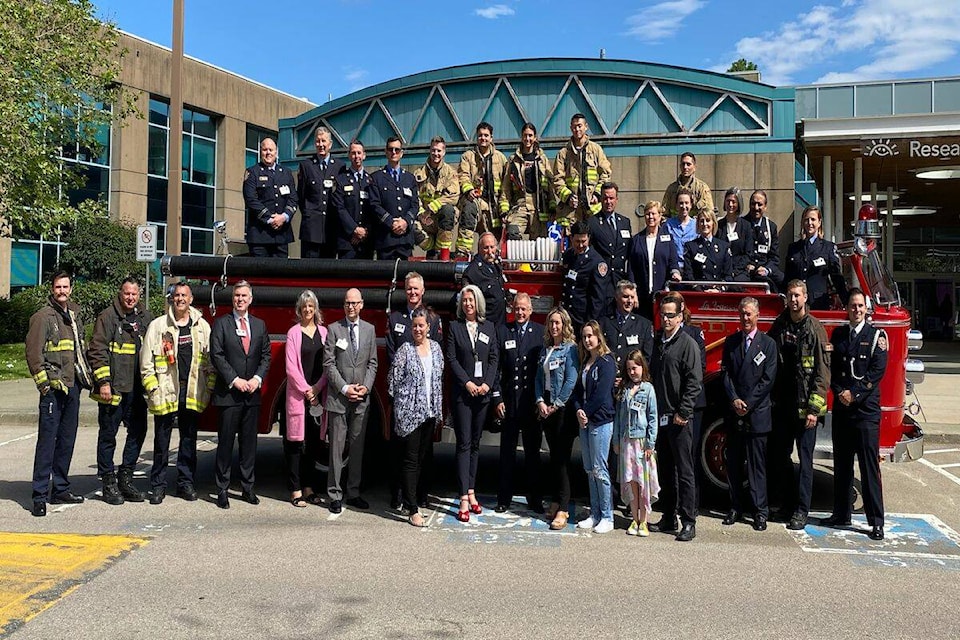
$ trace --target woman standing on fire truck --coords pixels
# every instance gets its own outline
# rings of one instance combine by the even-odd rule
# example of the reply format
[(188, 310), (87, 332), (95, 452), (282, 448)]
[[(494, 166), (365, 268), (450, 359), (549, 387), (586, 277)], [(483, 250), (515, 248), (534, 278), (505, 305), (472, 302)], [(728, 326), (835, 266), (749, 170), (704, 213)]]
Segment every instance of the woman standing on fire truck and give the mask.
[(784, 281), (789, 282), (795, 279), (803, 280), (807, 286), (810, 309), (831, 309), (831, 286), (835, 288), (845, 305), (846, 294), (841, 273), (840, 261), (835, 244), (823, 238), (821, 210), (815, 206), (808, 206), (803, 211), (801, 218), (801, 239), (791, 244), (787, 252)]

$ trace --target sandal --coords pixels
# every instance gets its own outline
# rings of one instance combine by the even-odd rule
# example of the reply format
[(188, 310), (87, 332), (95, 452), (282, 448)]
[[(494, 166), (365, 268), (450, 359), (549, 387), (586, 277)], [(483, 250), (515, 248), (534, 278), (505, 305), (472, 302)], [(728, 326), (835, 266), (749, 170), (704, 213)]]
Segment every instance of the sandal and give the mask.
[(291, 503), (294, 507), (303, 508), (307, 507), (307, 500), (302, 496), (291, 497)]
[(569, 516), (569, 514), (565, 511), (558, 510), (554, 518), (550, 523), (549, 528), (552, 530), (562, 530), (566, 528)]
[(421, 514), (418, 512), (411, 515), (408, 519), (409, 524), (415, 527), (421, 528), (426, 527), (426, 522)]

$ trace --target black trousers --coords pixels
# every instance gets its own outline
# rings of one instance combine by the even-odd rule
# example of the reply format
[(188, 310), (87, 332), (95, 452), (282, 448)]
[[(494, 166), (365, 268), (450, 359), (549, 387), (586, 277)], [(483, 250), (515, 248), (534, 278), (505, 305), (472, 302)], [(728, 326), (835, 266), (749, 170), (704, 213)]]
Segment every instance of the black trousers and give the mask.
[[(789, 409), (784, 412), (774, 414), (774, 428), (769, 437), (768, 450), (768, 475), (772, 494), (779, 497), (781, 510), (784, 514), (793, 513), (806, 517), (810, 511), (813, 477), (813, 454), (816, 442), (816, 431), (822, 424), (822, 419), (818, 420), (816, 428), (805, 429), (805, 419), (796, 417), (796, 409)], [(799, 467), (796, 472), (791, 458), (794, 447), (798, 450)]]
[(550, 453), (548, 475), (550, 479), (553, 499), (560, 505), (560, 510), (568, 511), (571, 499), (570, 467), (573, 443), (577, 434), (577, 428), (571, 411), (564, 407), (558, 410), (547, 418), (541, 421), (543, 433), (547, 441)]
[(288, 257), (288, 244), (247, 244), (252, 257)]
[(230, 483), (234, 440), (238, 440), (239, 450), (240, 479), (242, 490), (252, 493), (255, 480), (255, 470), (257, 439), (257, 421), (260, 405), (234, 405), (221, 407), (216, 458), (216, 483), (219, 491), (223, 492), (229, 489)]
[(477, 469), (479, 457), (479, 449), (482, 432), (491, 403), (489, 396), (471, 396), (464, 391), (454, 398), (452, 410), (456, 444), (456, 456), (459, 491), (461, 496), (467, 494), (469, 490), (475, 489)]
[(413, 246), (411, 245), (394, 246), (376, 250), (377, 260), (390, 260), (392, 261), (398, 259), (403, 260), (407, 260), (413, 252)]
[(349, 249), (338, 249), (336, 253), (338, 259), (372, 259), (374, 255), (372, 248), (365, 244), (364, 244), (359, 247), (353, 246)]
[[(388, 447), (389, 452), (388, 485), (389, 496), (392, 501), (397, 496), (402, 496), (402, 472), (404, 456), (404, 445), (395, 430), (395, 413), (391, 417), (391, 436)], [(426, 444), (426, 453), (420, 464), (416, 494), (418, 504), (426, 502), (428, 497), (433, 476), (434, 442), (433, 431)]]
[(661, 485), (659, 503), (664, 517), (669, 521), (678, 514), (682, 524), (695, 524), (697, 515), (696, 498), (696, 487), (692, 456), (692, 439), (693, 431), (692, 424), (682, 426), (674, 425), (670, 414), (671, 423), (659, 429), (656, 446), (658, 457), (658, 468)]
[(120, 424), (123, 423), (126, 429), (126, 435), (122, 455), (120, 469), (132, 471), (140, 455), (147, 431), (147, 407), (141, 387), (132, 392), (120, 394), (121, 399), (119, 405), (99, 404), (98, 414), (97, 466), (99, 476), (115, 472), (114, 457)]
[(541, 507), (542, 497), (539, 485), (540, 479), (540, 446), (542, 439), (542, 426), (534, 411), (506, 415), (500, 437), (498, 504), (509, 505), (514, 495), (516, 457), (518, 440), (522, 439), (524, 455), (524, 472), (526, 496), (530, 506)]
[(64, 392), (51, 389), (44, 395), (40, 396), (38, 409), (39, 415), (38, 435), (36, 444), (32, 488), (33, 502), (46, 502), (52, 478), (52, 492), (54, 496), (70, 491), (70, 482), (68, 476), (77, 434), (80, 399), (80, 388), (75, 385)]
[(287, 473), (287, 486), (290, 493), (300, 491), (305, 487), (313, 488), (317, 486), (313, 480), (316, 476), (315, 456), (311, 452), (309, 443), (306, 439), (302, 441), (291, 441), (284, 438), (283, 443), (283, 450)]
[(727, 457), (726, 462), (731, 508), (739, 512), (743, 512), (741, 495), (744, 478), (744, 465), (746, 465), (746, 479), (749, 493), (755, 514), (767, 518), (769, 514), (767, 494), (766, 462), (767, 442), (767, 433), (752, 433), (738, 430), (734, 427), (728, 430), (728, 445), (726, 449)]
[(852, 511), (853, 464), (855, 455), (859, 465), (864, 512), (869, 526), (884, 526), (884, 512), (879, 457), (879, 422), (874, 420), (864, 420), (835, 409), (833, 425), (834, 467), (834, 501), (833, 514), (839, 517), (849, 518)]
[(186, 408), (182, 400), (177, 412), (161, 416), (155, 416), (154, 421), (155, 430), (153, 464), (150, 475), (151, 487), (165, 487), (171, 435), (173, 428), (177, 427), (179, 434), (179, 440), (177, 462), (177, 486), (181, 488), (189, 486), (193, 486), (197, 463), (197, 451), (196, 447), (199, 413)]
[(401, 471), (402, 501), (404, 508), (413, 513), (417, 513), (419, 483), (424, 461), (428, 452), (432, 447), (435, 419), (430, 417), (407, 436), (395, 436), (398, 442), (402, 457)]
[(337, 254), (335, 244), (333, 243), (320, 243), (305, 241), (301, 241), (301, 257), (306, 258), (325, 258), (330, 259), (335, 258)]

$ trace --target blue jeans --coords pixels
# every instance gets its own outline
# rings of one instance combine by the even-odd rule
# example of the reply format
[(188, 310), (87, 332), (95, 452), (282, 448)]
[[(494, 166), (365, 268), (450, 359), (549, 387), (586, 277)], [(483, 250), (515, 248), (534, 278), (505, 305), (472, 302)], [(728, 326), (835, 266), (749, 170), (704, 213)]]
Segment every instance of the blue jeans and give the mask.
[(590, 514), (596, 523), (602, 519), (613, 520), (611, 493), (611, 484), (607, 462), (613, 430), (613, 423), (609, 422), (601, 425), (588, 424), (586, 428), (580, 430), (582, 458), (588, 482), (590, 501)]

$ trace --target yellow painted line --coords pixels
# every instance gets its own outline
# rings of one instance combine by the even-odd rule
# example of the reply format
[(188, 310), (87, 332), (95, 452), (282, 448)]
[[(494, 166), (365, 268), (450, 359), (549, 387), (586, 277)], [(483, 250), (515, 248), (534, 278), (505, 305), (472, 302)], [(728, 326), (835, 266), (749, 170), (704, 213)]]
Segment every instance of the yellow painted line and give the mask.
[(61, 534), (16, 533), (0, 532), (0, 638), (5, 638), (30, 620), (134, 550), (146, 544), (150, 539), (136, 536)]

